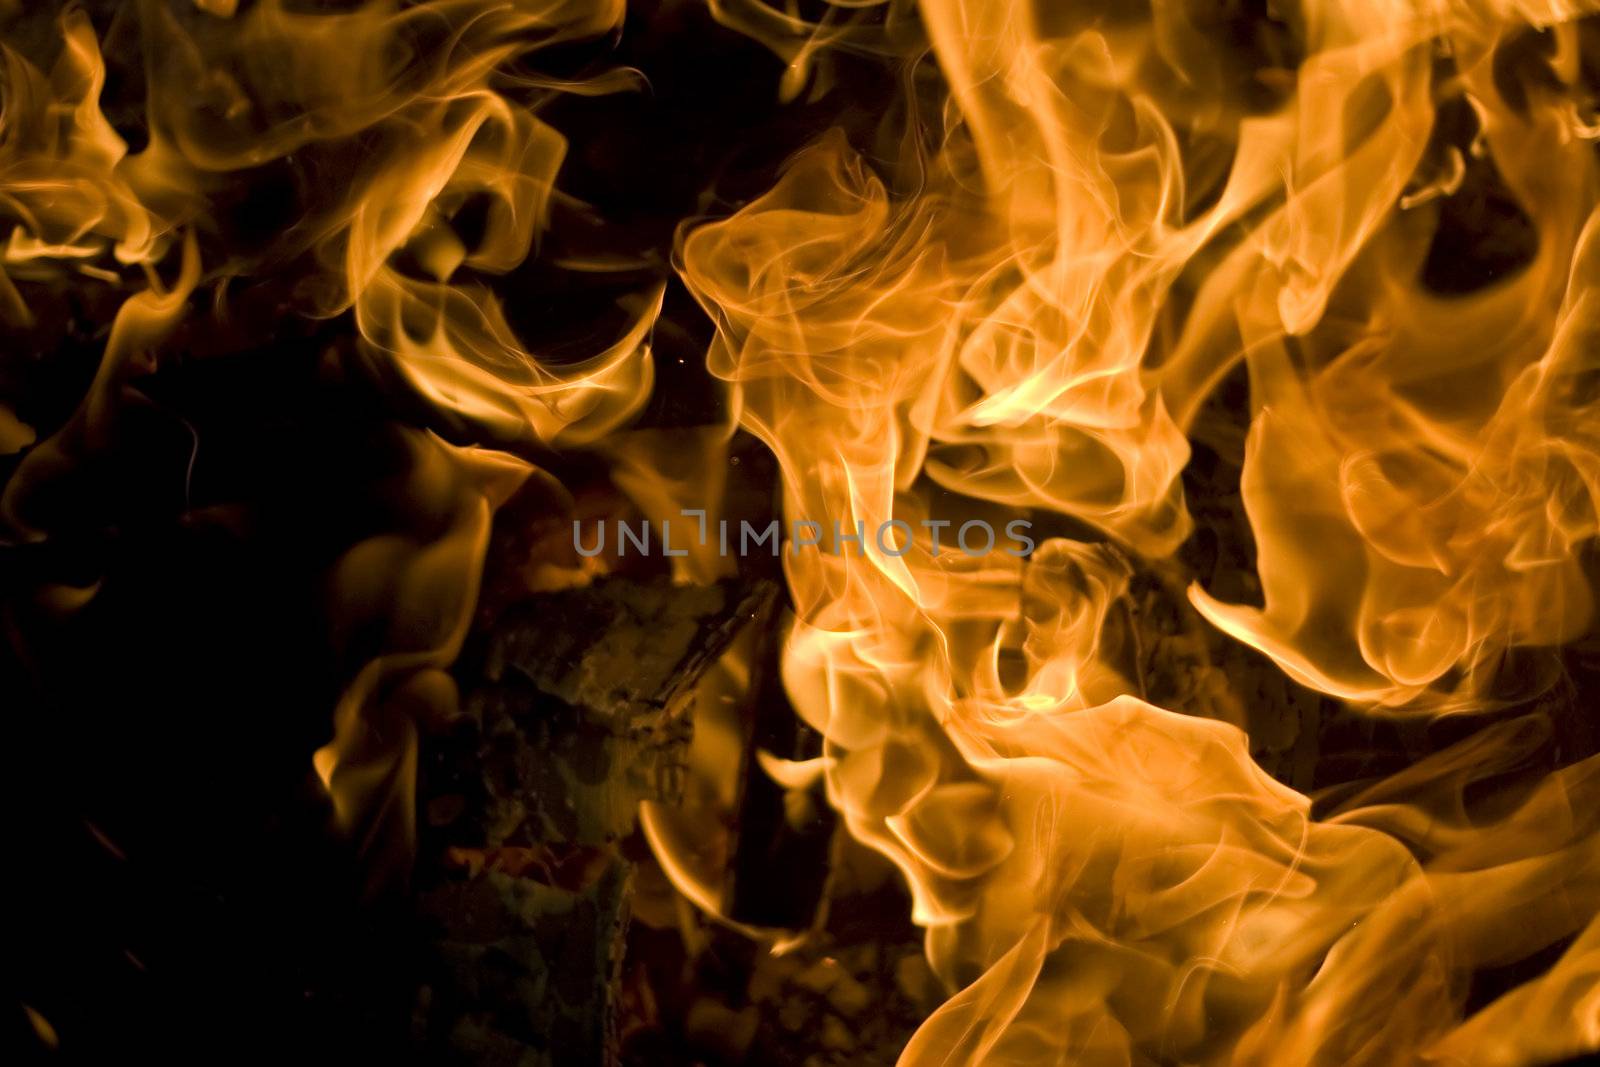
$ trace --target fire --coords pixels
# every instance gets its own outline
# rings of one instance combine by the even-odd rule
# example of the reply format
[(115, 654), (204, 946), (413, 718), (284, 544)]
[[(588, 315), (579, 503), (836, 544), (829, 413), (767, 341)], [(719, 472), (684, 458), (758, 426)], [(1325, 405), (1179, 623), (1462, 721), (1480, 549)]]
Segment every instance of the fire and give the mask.
[[(788, 513), (864, 521), (1055, 511), (1102, 530), (1108, 545), (1052, 538), (1025, 564), (939, 551), (926, 537), (904, 558), (872, 550), (786, 560), (796, 611), (784, 675), (799, 711), (827, 737), (827, 791), (853, 834), (893, 859), (909, 881), (933, 966), (955, 994), (906, 1048), (904, 1063), (1266, 1063), (1531, 1062), (1600, 1043), (1594, 987), (1600, 761), (1573, 763), (1491, 818), (1470, 813), (1466, 791), (1528, 753), (1524, 722), (1490, 730), (1354, 798), (1329, 819), (1256, 767), (1238, 727), (1145, 704), (1099, 645), (1107, 614), (1128, 580), (1123, 554), (1169, 556), (1191, 529), (1179, 479), (1203, 400), (1241, 358), (1250, 374), (1251, 406), (1241, 488), (1257, 547), (1263, 606), (1229, 606), (1195, 585), (1190, 597), (1208, 621), (1269, 656), (1296, 680), (1378, 715), (1481, 711), (1508, 700), (1496, 671), (1514, 649), (1555, 647), (1588, 631), (1592, 612), (1581, 552), (1595, 533), (1596, 453), (1591, 394), (1594, 168), (1578, 85), (1579, 31), (1565, 12), (1389, 3), (1316, 6), (1256, 22), (1258, 63), (1215, 47), (1184, 9), (1157, 5), (1150, 18), (993, 0), (929, 0), (806, 25), (743, 5), (727, 17), (802, 66), (833, 42), (904, 50), (909, 73), (947, 86), (944, 101), (913, 100), (879, 132), (876, 169), (836, 135), (818, 141), (761, 200), (682, 236), (683, 275), (719, 325), (709, 365), (740, 389), (741, 422), (779, 457)], [(1505, 180), (1539, 236), (1535, 259), (1512, 278), (1457, 298), (1430, 293), (1419, 279), (1439, 207), (1466, 164), (1455, 148), (1433, 161), (1429, 134), (1447, 100), (1469, 101), (1479, 127), (1469, 150)], [(1463, 1020), (1462, 980), (1472, 969), (1516, 959), (1580, 933), (1548, 977)], [(1514, 102), (1489, 67), (1527, 21), (1551, 27), (1549, 72)], [(1520, 1005), (1538, 1003), (1539, 1035), (1473, 1044)]]
[[(715, 327), (705, 365), (729, 392), (726, 425), (632, 429), (657, 383), (652, 345), (668, 285), (637, 286), (580, 357), (556, 359), (524, 341), (495, 282), (535, 257), (557, 206), (568, 142), (527, 97), (638, 90), (629, 71), (539, 79), (517, 65), (530, 52), (621, 31), (624, 0), (372, 0), (330, 13), (279, 0), (127, 4), (146, 52), (148, 142), (132, 150), (105, 114), (106, 65), (89, 15), (68, 6), (44, 50), (5, 47), (0, 165), (0, 315), (20, 329), (34, 321), (16, 281), (78, 279), (118, 295), (102, 361), (76, 415), (42, 440), (0, 405), (0, 444), (29, 451), (0, 497), (0, 516), (17, 538), (47, 539), (60, 485), (116, 447), (128, 380), (154, 367), (188, 316), (228, 314), (230, 288), (285, 278), (283, 313), (353, 323), (358, 356), (454, 433), (406, 432), (393, 479), (393, 528), (361, 539), (331, 565), (325, 586), (340, 653), (360, 660), (312, 764), (342, 830), (401, 867), (413, 832), (417, 726), (455, 711), (452, 665), (471, 627), (492, 518), (549, 452), (593, 449), (634, 504), (682, 545), (719, 506), (731, 433), (751, 433), (776, 457), (786, 521), (830, 523), (815, 551), (782, 554), (792, 613), (781, 670), (795, 710), (826, 739), (817, 761), (763, 764), (791, 789), (821, 779), (848, 832), (899, 868), (947, 999), (908, 1043), (904, 1064), (1531, 1064), (1600, 1049), (1600, 755), (1528, 772), (1553, 732), (1534, 702), (1555, 683), (1559, 649), (1593, 634), (1592, 541), (1600, 530), (1600, 196), (1591, 4), (1562, 0), (1363, 0), (1252, 5), (1049, 3), (1019, 0), (708, 1), (714, 16), (781, 57), (785, 101), (824, 91), (841, 55), (890, 64), (902, 90), (870, 138), (830, 129), (792, 159), (768, 190), (725, 217), (684, 221), (671, 265)], [(1196, 529), (1183, 479), (1198, 442), (1236, 454), (1260, 603), (1191, 584), (1187, 603), (1218, 632), (1369, 721), (1482, 720), (1471, 735), (1386, 777), (1313, 797), (1277, 780), (1254, 760), (1245, 723), (1153, 703), (1123, 629), (1137, 577), (1168, 568)], [(645, 809), (645, 833), (686, 898), (715, 913), (738, 730), (727, 709), (751, 670), (741, 647), (708, 680), (725, 702), (701, 724), (688, 812)], [(1450, 211), (1474, 181), (1499, 190), (1527, 233), (1526, 256), (1454, 293), (1428, 279)], [(1549, 969), (1484, 1006), (1467, 1006), (1471, 975), (1555, 950)], [(1045, 530), (1031, 554), (968, 550), (965, 529), (1021, 521)], [(705, 550), (673, 562), (679, 581), (711, 581), (735, 565)], [(1250, 399), (1231, 429), (1207, 407), (1241, 373)], [(563, 270), (621, 272), (599, 255), (568, 257)], [(64, 613), (94, 597), (93, 586), (53, 591)], [(903, 529), (901, 545), (845, 534)]]
[[(47, 71), (8, 46), (0, 192), (14, 222), (4, 253), (5, 273), (47, 280), (70, 268), (117, 286), (128, 267), (142, 268), (149, 286), (121, 305), (95, 382), (74, 421), (30, 453), (0, 502), (11, 527), (43, 539), (49, 524), (32, 501), (49, 499), (52, 483), (113, 444), (118, 393), (129, 374), (153, 370), (159, 340), (177, 328), (202, 284), (225, 310), (227, 285), (288, 272), (297, 278), (286, 302), (292, 312), (320, 319), (351, 311), (366, 349), (387, 361), (419, 394), (496, 445), (591, 443), (627, 420), (650, 392), (648, 337), (661, 294), (642, 292), (627, 303), (628, 327), (590, 358), (553, 367), (522, 347), (488, 288), (456, 276), (501, 274), (522, 263), (547, 216), (565, 140), (527, 108), (513, 105), (491, 85), (502, 67), (531, 48), (599, 34), (619, 23), (618, 3), (377, 2), (332, 15), (269, 0), (259, 4), (128, 5), (148, 55), (147, 144), (133, 154), (100, 110), (106, 71), (89, 17), (74, 5), (59, 16), (57, 55)], [(411, 441), (410, 473), (399, 490), (413, 529), (354, 546), (330, 578), (332, 611), (346, 628), (372, 624), (369, 610), (389, 613), (387, 650), (360, 672), (336, 713), (335, 738), (314, 760), (342, 823), (388, 839), (387, 850), (410, 835), (410, 714), (454, 701), (446, 675), (470, 622), (490, 514), (531, 469), (507, 453), (454, 448), (426, 435)], [(288, 196), (291, 213), (263, 234), (248, 231), (238, 197)], [(485, 207), (482, 236), (469, 248), (451, 222), (474, 197)], [(13, 324), (32, 322), (9, 280), (0, 289)], [(615, 75), (569, 89), (605, 92), (631, 83)], [(422, 277), (393, 266), (404, 255), (421, 265)]]

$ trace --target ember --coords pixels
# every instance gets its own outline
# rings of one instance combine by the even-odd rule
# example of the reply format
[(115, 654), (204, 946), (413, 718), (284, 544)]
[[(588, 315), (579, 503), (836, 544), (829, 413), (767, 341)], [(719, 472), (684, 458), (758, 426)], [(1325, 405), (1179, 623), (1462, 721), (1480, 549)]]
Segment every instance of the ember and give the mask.
[(1379, 0), (1140, 4), (1019, 0), (0, 0), (0, 535), (11, 824), (22, 874), (10, 959), (15, 1037), (42, 1058), (591, 1065), (1547, 1065), (1600, 1055), (1600, 679), (1594, 594), (1600, 479), (1600, 1)]

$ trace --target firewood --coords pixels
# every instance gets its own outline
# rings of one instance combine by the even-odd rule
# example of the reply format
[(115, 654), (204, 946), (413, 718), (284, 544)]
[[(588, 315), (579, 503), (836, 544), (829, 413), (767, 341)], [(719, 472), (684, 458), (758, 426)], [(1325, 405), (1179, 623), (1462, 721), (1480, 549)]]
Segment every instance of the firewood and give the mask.
[(691, 733), (695, 683), (745, 626), (773, 610), (776, 589), (768, 582), (698, 586), (609, 578), (581, 588), (541, 594), (499, 614), (456, 670), (463, 692), (461, 718), (425, 741), (420, 779), (419, 910), (433, 932), (417, 1012), (418, 1041), (443, 1061), (478, 1064), (597, 1064), (617, 1061), (616, 991), (627, 922), (632, 866), (616, 845), (633, 832), (640, 800), (672, 801), (681, 792), (684, 760)]

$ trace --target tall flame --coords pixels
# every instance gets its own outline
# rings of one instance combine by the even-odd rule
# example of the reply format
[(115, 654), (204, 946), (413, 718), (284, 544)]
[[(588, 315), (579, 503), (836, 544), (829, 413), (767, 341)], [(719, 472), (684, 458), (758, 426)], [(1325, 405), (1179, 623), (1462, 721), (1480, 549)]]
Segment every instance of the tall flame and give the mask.
[[(834, 133), (795, 159), (772, 190), (728, 219), (685, 231), (681, 273), (718, 325), (709, 366), (739, 388), (742, 423), (778, 456), (789, 516), (837, 520), (840, 531), (904, 523), (906, 552), (866, 539), (784, 559), (796, 609), (784, 673), (798, 711), (826, 737), (827, 792), (853, 832), (905, 872), (935, 970), (955, 993), (905, 1049), (906, 1064), (1525, 1062), (1600, 1046), (1594, 935), (1600, 903), (1600, 757), (1567, 766), (1489, 817), (1468, 805), (1469, 789), (1525, 759), (1544, 737), (1538, 716), (1510, 721), (1408, 769), (1324, 817), (1254, 764), (1240, 728), (1139, 701), (1103, 637), (1133, 560), (1170, 555), (1190, 530), (1179, 479), (1204, 399), (1242, 358), (1249, 372), (1252, 411), (1241, 486), (1258, 554), (1262, 607), (1230, 606), (1195, 586), (1192, 602), (1220, 630), (1261, 650), (1298, 681), (1375, 713), (1418, 714), (1491, 707), (1508, 650), (1554, 646), (1586, 632), (1593, 612), (1579, 553), (1596, 531), (1592, 336), (1594, 159), (1582, 106), (1575, 7), (1394, 2), (1313, 5), (1207, 28), (1193, 5), (1055, 7), (1012, 0), (928, 0), (835, 8), (816, 24), (743, 2), (716, 9), (789, 60), (801, 82), (834, 48), (904, 56), (908, 100), (878, 134), (871, 163)], [(1461, 183), (1467, 157), (1429, 139), (1445, 101), (1466, 101), (1477, 121), (1472, 167), (1495, 167), (1537, 233), (1537, 254), (1514, 276), (1458, 297), (1433, 293), (1419, 279), (1444, 199)], [(1051, 537), (1027, 560), (957, 549), (962, 523), (1050, 512), (1096, 527), (1107, 543)], [(1530, 954), (1580, 934), (1545, 979), (1463, 1019), (1465, 976)], [(1493, 60), (1529, 24), (1552, 27), (1549, 65), (1512, 100)], [(1538, 1035), (1494, 1029), (1522, 1009), (1538, 1017)]]

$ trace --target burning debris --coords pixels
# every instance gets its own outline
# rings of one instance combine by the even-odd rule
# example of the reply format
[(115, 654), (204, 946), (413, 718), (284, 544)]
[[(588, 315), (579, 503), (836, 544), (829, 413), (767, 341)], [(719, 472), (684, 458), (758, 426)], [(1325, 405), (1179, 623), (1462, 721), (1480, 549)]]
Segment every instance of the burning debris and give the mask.
[(13, 834), (29, 869), (14, 938), (15, 1031), (41, 1056), (95, 1063), (136, 1050), (170, 1059), (372, 1059), (471, 1064), (1465, 1064), (1532, 1067), (1600, 1053), (1600, 748), (1593, 547), (1600, 525), (1599, 275), (1600, 4), (1532, 0), (1141, 4), (1015, 0), (161, 0), (0, 5), (0, 546)]
[(444, 736), (422, 743), (420, 804), (426, 813), (419, 860), (429, 881), (421, 896), (423, 911), (443, 928), (439, 952), (443, 976), (423, 986), (424, 1043), (440, 1060), (463, 1053), (476, 1062), (515, 1062), (523, 1055), (569, 1062), (614, 1062), (619, 1054), (618, 999), (633, 866), (611, 846), (633, 834), (640, 802), (680, 803), (695, 700), (694, 684), (751, 619), (771, 611), (772, 590), (603, 579), (582, 588), (545, 593), (502, 614), (461, 673), (482, 679), (481, 687), (465, 692), (461, 717), (439, 725)]

